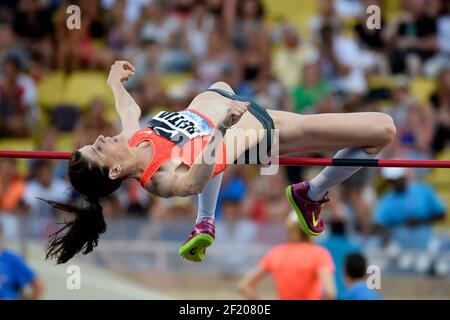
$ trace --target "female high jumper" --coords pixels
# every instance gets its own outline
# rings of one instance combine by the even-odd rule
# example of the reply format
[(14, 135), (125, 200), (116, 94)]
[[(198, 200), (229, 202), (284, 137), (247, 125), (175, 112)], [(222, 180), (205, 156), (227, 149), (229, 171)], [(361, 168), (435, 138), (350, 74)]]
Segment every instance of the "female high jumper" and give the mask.
[[(113, 93), (116, 110), (121, 120), (122, 132), (114, 137), (99, 136), (94, 143), (74, 151), (68, 165), (68, 173), (72, 186), (86, 201), (81, 207), (44, 200), (55, 208), (72, 213), (74, 217), (52, 236), (47, 247), (47, 258), (55, 258), (58, 263), (64, 263), (80, 252), (87, 254), (98, 244), (99, 235), (106, 230), (100, 199), (113, 193), (125, 179), (136, 179), (149, 192), (160, 197), (183, 197), (198, 194), (198, 213), (195, 227), (179, 251), (180, 256), (192, 261), (204, 261), (205, 249), (213, 243), (215, 238), (214, 213), (223, 173), (227, 166), (245, 157), (249, 158), (252, 150), (266, 149), (268, 153), (276, 149), (281, 154), (338, 150), (334, 158), (374, 159), (381, 150), (393, 141), (396, 131), (393, 121), (387, 114), (374, 112), (333, 114), (303, 115), (277, 110), (267, 110), (251, 100), (235, 95), (231, 87), (223, 82), (216, 82), (207, 90), (197, 95), (186, 109), (176, 112), (160, 112), (151, 119), (145, 129), (139, 127), (140, 109), (122, 84), (134, 74), (135, 68), (127, 61), (117, 61), (112, 65), (107, 82)], [(317, 236), (324, 231), (325, 225), (320, 215), (321, 209), (328, 200), (327, 191), (356, 173), (361, 168), (349, 167), (326, 167), (313, 179), (288, 186), (286, 192), (289, 202), (297, 214), (301, 228), (310, 235)]]

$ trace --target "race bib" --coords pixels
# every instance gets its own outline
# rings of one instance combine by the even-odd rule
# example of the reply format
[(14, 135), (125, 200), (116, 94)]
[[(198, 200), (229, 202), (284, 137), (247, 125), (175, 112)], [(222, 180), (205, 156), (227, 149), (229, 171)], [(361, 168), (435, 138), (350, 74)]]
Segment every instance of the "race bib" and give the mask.
[(148, 123), (149, 127), (159, 134), (181, 146), (188, 141), (198, 136), (209, 135), (211, 134), (213, 129), (206, 120), (197, 114), (187, 110), (176, 112), (162, 111), (155, 115)]

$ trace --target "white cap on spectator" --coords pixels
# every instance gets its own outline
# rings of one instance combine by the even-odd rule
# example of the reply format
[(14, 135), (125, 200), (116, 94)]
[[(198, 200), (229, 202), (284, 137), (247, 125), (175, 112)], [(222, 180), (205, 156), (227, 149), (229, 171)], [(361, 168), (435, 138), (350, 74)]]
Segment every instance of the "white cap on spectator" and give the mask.
[(407, 170), (406, 168), (401, 168), (389, 167), (387, 168), (382, 168), (381, 173), (384, 178), (388, 180), (397, 180), (401, 178), (406, 176)]

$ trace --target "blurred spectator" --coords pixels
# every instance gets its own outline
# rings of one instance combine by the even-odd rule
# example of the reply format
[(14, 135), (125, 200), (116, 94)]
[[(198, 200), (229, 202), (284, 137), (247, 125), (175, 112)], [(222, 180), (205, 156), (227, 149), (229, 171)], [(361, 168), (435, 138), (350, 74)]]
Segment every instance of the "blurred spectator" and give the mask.
[(210, 13), (217, 18), (222, 16), (223, 12), (223, 9), (226, 4), (227, 3), (223, 0), (205, 0), (205, 5), (209, 13)]
[[(58, 69), (69, 72), (90, 66), (93, 62), (94, 56), (94, 51), (93, 40), (89, 29), (92, 17), (89, 15), (82, 16), (82, 23), (80, 23), (80, 28), (70, 29), (66, 28), (66, 21), (67, 17), (66, 10), (68, 4), (66, 0), (65, 3), (59, 7), (54, 16), (55, 21), (56, 53), (56, 62)], [(97, 2), (89, 1), (83, 1), (83, 10), (90, 11), (91, 6), (95, 5)]]
[[(58, 147), (57, 142), (58, 142), (59, 134), (55, 128), (51, 127), (44, 130), (39, 137), (39, 138), (36, 150), (47, 151), (58, 151)], [(67, 161), (58, 161), (54, 164), (55, 166), (53, 172), (55, 178), (65, 179), (67, 174), (67, 168), (68, 164)], [(29, 159), (28, 165), (32, 169), (36, 164), (40, 162), (40, 159)], [(69, 146), (71, 150), (74, 146)]]
[(144, 7), (149, 4), (152, 0), (101, 0), (102, 7), (107, 10), (114, 10), (115, 6), (119, 6), (120, 10), (123, 11), (127, 24), (132, 24), (136, 22), (139, 18)]
[[(122, 205), (119, 198), (119, 194), (114, 194), (105, 198), (101, 201), (103, 209), (103, 213), (105, 217), (112, 218), (122, 217), (126, 215), (128, 213), (124, 207)], [(135, 213), (135, 211), (131, 211), (131, 213)]]
[(207, 55), (196, 63), (196, 73), (198, 84), (196, 89), (199, 91), (207, 89), (214, 82), (222, 78), (229, 68), (232, 68), (232, 66), (235, 61), (234, 53), (229, 41), (225, 35), (218, 32), (219, 31), (215, 31), (210, 34), (208, 41), (208, 48)]
[(278, 81), (272, 78), (268, 74), (268, 70), (264, 70), (253, 83), (253, 99), (259, 104), (264, 107), (269, 109), (280, 110), (287, 110), (288, 106), (288, 97), (285, 91)]
[(160, 0), (152, 0), (143, 10), (143, 14), (141, 18), (140, 33), (140, 39), (155, 42), (159, 44), (166, 45), (172, 34), (180, 27), (176, 18), (172, 16), (168, 15), (167, 2)]
[(24, 291), (27, 287), (31, 287), (31, 292), (30, 299), (35, 300), (42, 298), (45, 288), (43, 280), (31, 269), (23, 258), (4, 247), (2, 226), (0, 223), (0, 300), (15, 300), (25, 298), (23, 295)]
[(22, 198), (24, 194), (25, 186), (25, 182), (18, 172), (15, 159), (0, 159), (0, 212), (5, 211), (10, 213), (22, 210), (23, 206)]
[(339, 16), (341, 20), (350, 19), (357, 17), (363, 13), (365, 7), (363, 1), (357, 0), (334, 0), (336, 11), (337, 16)]
[(280, 83), (288, 89), (292, 89), (297, 84), (302, 83), (302, 73), (298, 71), (303, 70), (304, 63), (317, 56), (317, 53), (314, 47), (310, 45), (301, 39), (296, 28), (290, 25), (282, 26), (282, 42), (280, 48), (277, 50), (272, 58), (272, 71)]
[(322, 113), (338, 113), (343, 111), (341, 107), (342, 99), (339, 98), (338, 94), (328, 94), (330, 95), (323, 96), (318, 102), (315, 107), (314, 112), (319, 114)]
[(450, 2), (445, 0), (435, 1), (435, 3), (440, 2), (440, 14), (437, 20), (437, 39), (439, 50), (439, 52), (432, 57), (428, 61), (424, 67), (424, 71), (425, 75), (431, 78), (435, 77), (443, 67), (450, 65)]
[(143, 4), (138, 1), (126, 1), (118, 0), (112, 5), (107, 18), (107, 23), (108, 33), (106, 37), (107, 48), (117, 52), (118, 51), (120, 52), (126, 49), (127, 45), (132, 44), (132, 40), (136, 39), (137, 28), (136, 23), (129, 23), (127, 20), (127, 11), (124, 9), (130, 7), (134, 4)]
[[(103, 70), (109, 68), (116, 58), (118, 53), (109, 49), (104, 46), (104, 39), (106, 38), (108, 30), (108, 22), (106, 17), (101, 8), (100, 1), (81, 0), (84, 14), (82, 17), (83, 22), (87, 25), (87, 35), (84, 40), (85, 44), (90, 42), (91, 48), (90, 48), (93, 52), (92, 56), (87, 58), (87, 66), (90, 68), (99, 68)], [(133, 24), (129, 29), (132, 29), (127, 33), (129, 44), (137, 38)]]
[(196, 212), (196, 205), (194, 196), (187, 197), (160, 198), (156, 198), (153, 204), (149, 209), (149, 215), (152, 220), (159, 221), (164, 221), (168, 222), (180, 220), (192, 221), (195, 220)]
[[(220, 245), (235, 246), (241, 246), (250, 245), (255, 242), (257, 229), (254, 223), (253, 223), (244, 216), (242, 202), (232, 198), (226, 198), (221, 201), (222, 220), (216, 224), (216, 236), (217, 234), (216, 244), (219, 248)], [(215, 258), (218, 263), (221, 267), (220, 270), (226, 274), (233, 273), (241, 273), (247, 262), (247, 256), (239, 254), (239, 252), (234, 252), (236, 253), (220, 256)]]
[(441, 71), (437, 80), (437, 91), (431, 96), (430, 100), (435, 114), (436, 122), (433, 143), (432, 142), (433, 153), (436, 154), (450, 146), (450, 67)]
[(230, 21), (232, 36), (234, 47), (241, 51), (247, 48), (251, 43), (253, 39), (261, 44), (262, 53), (265, 54), (269, 40), (267, 36), (269, 33), (264, 20), (265, 8), (262, 0), (247, 0), (235, 1), (229, 1), (236, 5), (236, 19), (231, 21)]
[(410, 78), (406, 76), (402, 75), (397, 75), (392, 78), (393, 82), (393, 86), (390, 91), (391, 91), (391, 99), (392, 105), (388, 108), (385, 111), (391, 115), (399, 132), (402, 127), (406, 126), (409, 106), (414, 102), (412, 96), (410, 92)]
[(140, 126), (143, 127), (147, 126), (147, 122), (152, 118), (156, 110), (165, 106), (170, 105), (172, 96), (170, 99), (158, 82), (158, 78), (153, 74), (149, 74), (144, 76), (138, 89), (130, 92), (133, 98), (139, 106), (141, 110)]
[(259, 90), (253, 86), (252, 83), (243, 80), (243, 71), (240, 65), (234, 65), (227, 69), (224, 74), (223, 81), (229, 84), (234, 90), (236, 94), (252, 99), (254, 99), (255, 90)]
[(229, 167), (224, 173), (222, 180), (221, 188), (218, 197), (216, 208), (216, 219), (221, 219), (222, 215), (221, 209), (222, 207), (222, 203), (225, 199), (239, 201), (243, 200), (246, 195), (247, 190), (247, 186), (245, 181), (240, 175), (238, 168), (233, 168)]
[(374, 217), (376, 222), (387, 227), (393, 227), (400, 224), (406, 224), (412, 226), (431, 223), (442, 218), (446, 212), (446, 208), (444, 204), (432, 187), (422, 182), (414, 181), (410, 180), (407, 175), (407, 170), (402, 168), (383, 168), (382, 173), (383, 177), (390, 182), (393, 189), (381, 197)]
[(4, 59), (10, 56), (20, 57), (20, 61), (25, 61), (29, 58), (29, 54), (24, 45), (24, 44), (17, 39), (11, 25), (4, 21), (0, 20), (0, 37), (2, 40), (0, 43), (0, 62), (3, 62)]
[(317, 245), (313, 244), (311, 238), (302, 231), (298, 224), (298, 219), (295, 213), (291, 213), (286, 221), (290, 242), (278, 246), (269, 251), (262, 259), (257, 266), (253, 267), (241, 280), (239, 284), (239, 288), (241, 292), (246, 298), (254, 300), (259, 299), (256, 288), (267, 275), (272, 274), (276, 285), (278, 298), (285, 300), (307, 300), (334, 299), (336, 295), (335, 283), (333, 278), (334, 266), (330, 253), (325, 249)]
[(118, 191), (117, 195), (122, 207), (125, 208), (126, 212), (132, 214), (143, 216), (147, 215), (150, 205), (150, 197), (148, 193), (142, 188), (140, 186), (139, 182), (135, 180), (126, 180), (122, 185)]
[(381, 298), (377, 292), (369, 288), (366, 279), (367, 270), (366, 259), (362, 254), (358, 253), (352, 253), (347, 256), (345, 260), (345, 278), (347, 286), (347, 290), (343, 298), (345, 300), (380, 300)]
[(415, 159), (429, 159), (431, 156), (431, 148), (433, 137), (433, 121), (431, 112), (420, 105), (420, 103), (413, 101), (407, 108), (406, 121), (403, 126), (399, 127), (397, 136), (399, 140), (399, 148), (397, 156), (401, 156), (402, 158)]
[[(367, 15), (366, 10), (363, 10), (359, 16), (358, 22), (353, 29), (358, 40), (359, 45), (363, 51), (368, 51), (373, 54), (376, 62), (376, 67), (373, 73), (386, 75), (390, 73), (389, 61), (387, 58), (387, 49), (385, 43), (385, 39), (383, 36), (383, 32), (386, 28), (386, 23), (382, 15), (380, 23), (380, 28), (369, 28), (367, 21)], [(364, 0), (364, 8), (375, 5), (379, 7), (383, 10), (382, 0)]]
[(208, 49), (208, 39), (211, 33), (214, 29), (215, 20), (213, 15), (208, 12), (202, 1), (194, 1), (194, 6), (191, 14), (186, 24), (185, 31), (186, 36), (190, 53), (196, 58), (200, 59), (206, 56)]
[[(354, 30), (361, 44), (366, 48), (377, 52), (384, 53), (385, 46), (384, 41), (382, 34), (385, 27), (385, 22), (382, 18), (380, 28), (369, 29), (367, 22), (367, 15), (364, 10), (363, 14), (361, 15), (357, 24), (355, 25)], [(364, 7), (367, 8), (372, 5), (375, 5), (381, 8), (381, 0), (365, 0), (364, 3), (365, 3)]]
[(93, 143), (99, 135), (110, 136), (114, 136), (117, 132), (116, 128), (112, 124), (106, 120), (106, 112), (107, 108), (104, 101), (98, 99), (93, 101), (88, 108), (88, 113), (83, 116), (77, 123), (74, 131), (75, 139), (75, 147), (77, 148), (84, 145)]
[(390, 56), (391, 62), (391, 69), (394, 74), (406, 72), (412, 75), (418, 75), (421, 71), (422, 63), (434, 55), (438, 50), (438, 44), (436, 35), (437, 31), (437, 23), (436, 16), (434, 16), (427, 10), (428, 5), (426, 0), (411, 0), (409, 1), (403, 1), (404, 10), (396, 16), (386, 30), (386, 38), (390, 46), (392, 46), (393, 50)]
[(13, 27), (15, 32), (18, 36), (39, 46), (47, 45), (51, 40), (51, 35), (53, 31), (53, 27), (50, 10), (44, 6), (39, 1), (27, 0), (20, 0), (18, 6), (16, 15), (14, 16)]
[(431, 146), (433, 138), (434, 124), (434, 120), (429, 109), (420, 104), (411, 94), (409, 89), (410, 81), (408, 77), (398, 75), (393, 78), (393, 87), (391, 90), (391, 97), (392, 103), (385, 111), (391, 115), (394, 120), (397, 130), (396, 141), (391, 146), (391, 157), (400, 157), (410, 159), (430, 159), (432, 155), (431, 152)]
[(266, 70), (269, 65), (269, 60), (268, 53), (265, 49), (265, 45), (260, 38), (251, 38), (240, 56), (240, 63), (242, 64), (243, 74), (243, 81), (253, 81), (263, 76), (268, 74), (267, 70)]
[(191, 0), (173, 0), (171, 4), (171, 9), (170, 7), (171, 15), (172, 15), (176, 17), (181, 23), (186, 22), (192, 13), (193, 9), (193, 7), (197, 4), (203, 7), (204, 7), (203, 2), (204, 1), (195, 2), (197, 1)]
[(291, 208), (285, 196), (284, 189), (286, 181), (284, 176), (281, 171), (278, 175), (273, 175), (261, 176), (254, 179), (251, 184), (251, 191), (246, 199), (246, 205), (248, 213), (248, 217), (254, 221), (259, 222), (270, 222), (272, 223), (284, 221), (291, 210)]
[(2, 74), (0, 74), (0, 136), (19, 137), (25, 137), (30, 135), (33, 124), (38, 114), (38, 110), (36, 98), (36, 89), (33, 80), (28, 76), (21, 72), (21, 64), (17, 57), (10, 56), (4, 61), (3, 66)]
[(321, 74), (320, 65), (315, 61), (309, 61), (303, 65), (303, 69), (299, 72), (303, 73), (302, 79), (303, 79), (302, 83), (298, 83), (294, 88), (292, 92), (293, 107), (295, 111), (299, 113), (303, 113), (307, 112), (316, 105), (319, 101), (321, 99), (331, 91), (329, 84), (321, 78)]
[(324, 25), (330, 25), (337, 28), (341, 25), (341, 21), (336, 11), (335, 0), (318, 0), (318, 11), (316, 15), (312, 16), (309, 22), (309, 28), (314, 38), (320, 36), (320, 31)]
[(33, 53), (32, 53), (30, 58), (29, 75), (34, 82), (38, 85), (45, 77), (48, 73), (50, 68), (50, 64), (46, 56), (43, 54), (39, 52), (35, 52)]
[[(354, 39), (343, 36), (341, 32), (341, 28), (336, 28), (330, 25), (325, 25), (320, 29), (319, 47), (322, 72), (326, 79), (330, 81), (333, 89), (343, 91), (344, 93), (362, 95), (367, 89), (367, 84), (364, 72), (375, 67), (378, 62), (376, 56), (370, 52), (362, 50)], [(353, 58), (358, 56), (358, 59)]]
[(53, 166), (52, 162), (45, 160), (41, 160), (35, 164), (33, 169), (34, 173), (33, 178), (26, 183), (24, 198), (25, 203), (29, 206), (31, 212), (34, 216), (49, 217), (53, 216), (53, 209), (45, 203), (37, 198), (49, 199), (60, 202), (67, 202), (70, 197), (70, 184), (66, 181), (59, 178), (53, 178)]
[[(342, 183), (342, 185), (338, 189), (340, 192), (333, 193), (333, 201), (335, 201), (338, 207), (340, 202), (350, 212), (337, 215), (342, 218), (348, 218), (347, 223), (348, 227), (352, 230), (364, 234), (371, 231), (372, 223), (372, 217), (373, 209), (377, 200), (377, 195), (374, 187), (373, 186), (376, 181), (375, 171), (367, 168), (364, 168)], [(335, 205), (331, 203), (330, 207), (335, 207)]]
[(326, 240), (318, 243), (330, 252), (334, 262), (336, 270), (335, 273), (335, 278), (337, 293), (337, 299), (342, 299), (346, 290), (344, 277), (345, 273), (345, 259), (350, 253), (359, 252), (360, 248), (354, 243), (350, 240), (346, 234), (345, 225), (345, 220), (334, 219), (328, 223), (330, 235)]
[(179, 29), (171, 33), (165, 45), (162, 49), (159, 61), (159, 68), (157, 71), (164, 74), (173, 74), (187, 72), (191, 70), (192, 64), (191, 58), (188, 54), (187, 43), (185, 36), (185, 34)]
[(408, 170), (401, 168), (382, 168), (382, 176), (390, 183), (392, 189), (385, 193), (380, 199), (374, 214), (374, 222), (392, 232), (394, 237), (397, 237), (397, 240), (402, 242), (402, 246), (419, 249), (423, 249), (427, 248), (431, 235), (431, 226), (434, 222), (444, 218), (446, 211), (446, 206), (433, 188), (423, 182), (411, 180), (408, 176)]

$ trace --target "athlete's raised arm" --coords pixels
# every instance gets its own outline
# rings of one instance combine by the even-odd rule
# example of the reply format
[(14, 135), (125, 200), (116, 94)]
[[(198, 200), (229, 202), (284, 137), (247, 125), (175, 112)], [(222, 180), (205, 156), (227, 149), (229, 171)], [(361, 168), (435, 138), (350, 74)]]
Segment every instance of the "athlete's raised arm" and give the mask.
[(111, 89), (115, 100), (115, 107), (121, 121), (122, 127), (122, 134), (129, 139), (134, 133), (140, 129), (139, 124), (139, 119), (141, 115), (141, 110), (132, 97), (123, 86), (122, 82), (127, 80), (134, 75), (135, 68), (127, 61), (116, 61), (111, 67), (108, 78), (107, 83)]

